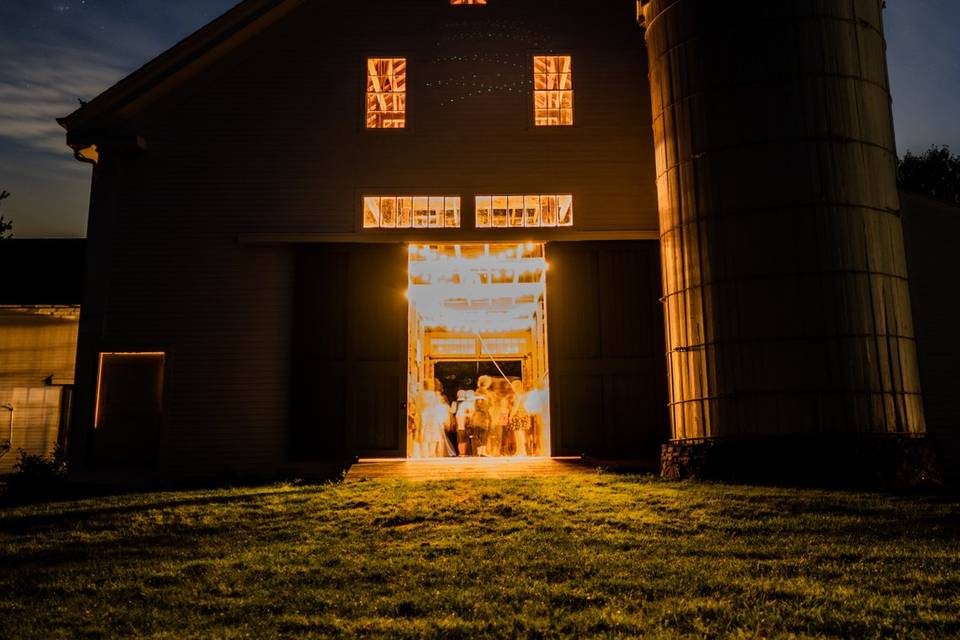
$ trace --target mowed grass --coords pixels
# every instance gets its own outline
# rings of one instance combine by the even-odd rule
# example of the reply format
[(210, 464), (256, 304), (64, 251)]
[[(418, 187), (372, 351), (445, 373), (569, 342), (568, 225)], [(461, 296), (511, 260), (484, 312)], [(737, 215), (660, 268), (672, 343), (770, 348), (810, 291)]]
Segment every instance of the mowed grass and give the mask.
[(0, 638), (374, 638), (733, 637), (942, 638), (960, 636), (960, 502), (956, 498), (900, 496), (662, 482), (639, 476), (575, 475), (542, 479), (416, 483), (398, 481), (146, 494), (0, 510)]

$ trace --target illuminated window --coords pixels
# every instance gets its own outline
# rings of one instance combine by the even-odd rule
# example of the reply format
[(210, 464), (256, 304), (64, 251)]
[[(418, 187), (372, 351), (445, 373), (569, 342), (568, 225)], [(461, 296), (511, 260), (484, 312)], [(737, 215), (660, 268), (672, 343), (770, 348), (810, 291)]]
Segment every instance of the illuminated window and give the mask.
[(572, 68), (572, 56), (534, 56), (534, 84), (535, 122), (536, 126), (571, 126), (574, 122)]
[(486, 0), (450, 0), (450, 4), (455, 5), (485, 5), (487, 4)]
[(481, 228), (520, 228), (565, 227), (573, 226), (573, 195), (495, 195), (495, 196), (476, 196), (476, 227)]
[(406, 128), (406, 81), (407, 65), (405, 58), (368, 58), (366, 101), (367, 129), (391, 129)]
[(388, 229), (421, 228), (459, 228), (461, 224), (461, 197), (439, 196), (368, 196), (363, 198), (363, 227), (369, 229), (377, 228)]
[(433, 353), (438, 356), (475, 356), (478, 352), (476, 338), (460, 339), (462, 338), (432, 338), (431, 343)]
[(499, 355), (523, 355), (527, 350), (527, 343), (525, 339), (521, 338), (490, 338), (485, 341), (485, 346), (488, 352)]

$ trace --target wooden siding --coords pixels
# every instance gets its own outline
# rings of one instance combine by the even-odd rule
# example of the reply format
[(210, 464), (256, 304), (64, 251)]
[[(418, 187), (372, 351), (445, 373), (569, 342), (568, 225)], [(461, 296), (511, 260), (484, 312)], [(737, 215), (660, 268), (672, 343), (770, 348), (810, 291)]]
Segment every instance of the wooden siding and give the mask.
[(0, 306), (0, 448), (0, 474), (11, 473), (20, 449), (34, 455), (47, 455), (52, 451), (61, 436), (61, 414), (64, 403), (69, 401), (69, 395), (63, 388), (72, 384), (78, 331), (78, 309), (74, 307)]
[(296, 460), (344, 460), (356, 456), (405, 457), (407, 303), (405, 297), (407, 252), (402, 245), (371, 245), (355, 246), (323, 245), (297, 249), (292, 351), (292, 457)]
[[(237, 52), (130, 124), (147, 142), (142, 188), (149, 201), (145, 216), (178, 209), (191, 216), (203, 213), (202, 219), (182, 221), (190, 227), (216, 223), (223, 233), (350, 233), (358, 231), (360, 195), (411, 192), (460, 194), (464, 199), (464, 219), (471, 224), (475, 193), (574, 193), (577, 230), (657, 230), (646, 60), (641, 36), (627, 2), (563, 2), (545, 12), (543, 2), (510, 2), (509, 6), (455, 7), (433, 0), (408, 2), (307, 3)], [(402, 54), (409, 59), (409, 128), (402, 131), (367, 131), (362, 124), (367, 55)], [(576, 125), (570, 129), (532, 127), (532, 55), (540, 50), (570, 52), (575, 59)]]
[(956, 244), (960, 234), (960, 207), (911, 193), (901, 192), (902, 211), (915, 324), (916, 328), (925, 411), (929, 432), (943, 444), (946, 466), (952, 475), (960, 474), (960, 405), (957, 401), (960, 384), (960, 345), (955, 336), (960, 317), (960, 280), (955, 264)]
[(666, 380), (662, 310), (659, 301), (659, 253), (657, 243), (649, 242), (609, 243), (552, 243), (548, 245), (547, 317), (549, 333), (551, 404), (551, 421), (554, 454), (656, 459), (668, 433), (666, 417)]
[[(657, 231), (645, 50), (629, 2), (513, 2), (483, 7), (453, 7), (443, 2), (416, 2), (306, 3), (144, 111), (113, 122), (100, 121), (89, 136), (105, 135), (94, 178), (71, 453), (75, 477), (83, 478), (92, 460), (90, 442), (97, 354), (101, 351), (160, 351), (166, 353), (163, 411), (155, 475), (178, 478), (276, 470), (289, 462), (296, 247), (238, 244), (243, 234), (351, 234), (358, 240), (374, 237), (358, 231), (362, 193), (433, 192), (463, 195), (465, 220), (472, 221), (475, 192), (574, 193), (577, 229), (594, 232)], [(370, 133), (363, 128), (364, 57), (389, 53), (410, 59), (409, 130)], [(529, 83), (534, 52), (567, 51), (576, 57), (576, 127), (559, 130), (534, 130)], [(328, 396), (350, 393), (349, 384), (332, 374)], [(399, 398), (378, 382), (379, 404), (386, 407)], [(132, 135), (143, 136), (145, 149), (119, 146)], [(387, 433), (369, 434), (377, 448), (392, 446)], [(340, 443), (315, 443), (338, 450)]]

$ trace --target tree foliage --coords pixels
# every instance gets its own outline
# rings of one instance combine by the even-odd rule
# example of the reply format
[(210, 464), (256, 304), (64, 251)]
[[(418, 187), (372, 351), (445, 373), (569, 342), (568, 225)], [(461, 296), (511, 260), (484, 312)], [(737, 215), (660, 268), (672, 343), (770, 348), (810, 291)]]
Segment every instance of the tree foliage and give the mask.
[(908, 151), (904, 157), (898, 164), (898, 184), (903, 189), (931, 196), (943, 200), (960, 204), (960, 156), (952, 155), (948, 146), (933, 146), (922, 154), (916, 155)]
[[(0, 240), (9, 238), (11, 236), (10, 232), (12, 228), (12, 221), (6, 220), (4, 216), (0, 215)], [(1, 206), (3, 201), (10, 197), (10, 193), (4, 190), (0, 190), (0, 204)]]

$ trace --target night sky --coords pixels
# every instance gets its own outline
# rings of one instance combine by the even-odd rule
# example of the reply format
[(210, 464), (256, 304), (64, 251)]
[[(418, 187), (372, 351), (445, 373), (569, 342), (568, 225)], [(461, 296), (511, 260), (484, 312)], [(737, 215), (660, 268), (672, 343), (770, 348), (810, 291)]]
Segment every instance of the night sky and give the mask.
[[(14, 220), (16, 237), (82, 236), (85, 232), (91, 168), (74, 161), (64, 142), (64, 131), (53, 121), (78, 107), (77, 98), (89, 100), (168, 47), (236, 4), (235, 0), (0, 0), (0, 187), (13, 193), (1, 211)], [(886, 16), (899, 150), (921, 151), (933, 144), (947, 144), (960, 152), (960, 20), (960, 3), (956, 0), (889, 0)]]

